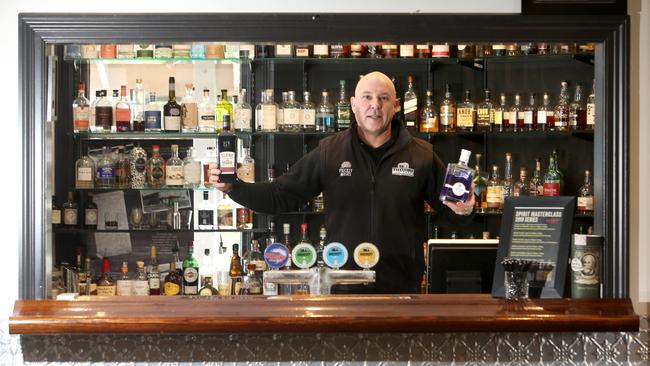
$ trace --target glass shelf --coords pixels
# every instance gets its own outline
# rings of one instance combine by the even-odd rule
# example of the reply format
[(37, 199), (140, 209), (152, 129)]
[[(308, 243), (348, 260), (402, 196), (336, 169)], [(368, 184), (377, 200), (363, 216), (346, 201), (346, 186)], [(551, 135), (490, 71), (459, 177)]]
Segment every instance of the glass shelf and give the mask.
[[(162, 131), (158, 132), (80, 132), (74, 134), (75, 138), (83, 140), (174, 140), (216, 138), (221, 134), (217, 132), (171, 132)], [(285, 132), (281, 131), (273, 132), (263, 132), (231, 132), (239, 137), (262, 136), (330, 136), (336, 132)]]
[(250, 62), (248, 60), (237, 58), (179, 58), (175, 57), (169, 58), (91, 58), (69, 57), (65, 57), (64, 60), (67, 61), (82, 62), (92, 64), (123, 64), (146, 65), (169, 64), (184, 64), (201, 62), (219, 64), (239, 64), (243, 62)]
[(230, 232), (253, 233), (267, 233), (269, 229), (250, 229), (246, 230), (240, 229), (224, 229), (202, 230), (185, 229), (175, 230), (164, 228), (148, 229), (150, 228), (138, 229), (133, 229), (125, 230), (127, 229), (115, 230), (103, 230), (80, 228), (59, 227), (52, 230), (56, 233), (155, 233), (159, 232), (176, 233), (198, 233), (221, 232)]

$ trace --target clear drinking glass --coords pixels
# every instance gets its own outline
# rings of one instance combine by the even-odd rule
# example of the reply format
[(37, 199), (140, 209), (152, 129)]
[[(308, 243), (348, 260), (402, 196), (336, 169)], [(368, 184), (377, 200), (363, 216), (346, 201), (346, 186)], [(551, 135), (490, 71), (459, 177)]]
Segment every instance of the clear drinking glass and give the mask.
[(117, 230), (118, 228), (118, 220), (117, 213), (113, 212), (105, 212), (104, 215), (105, 230)]
[(528, 279), (528, 272), (520, 271), (505, 271), (504, 285), (505, 289), (505, 299), (528, 299), (528, 290), (529, 286)]
[(130, 217), (131, 219), (131, 223), (134, 229), (140, 229), (141, 227), (143, 217), (143, 213), (141, 208), (133, 208), (131, 211)]

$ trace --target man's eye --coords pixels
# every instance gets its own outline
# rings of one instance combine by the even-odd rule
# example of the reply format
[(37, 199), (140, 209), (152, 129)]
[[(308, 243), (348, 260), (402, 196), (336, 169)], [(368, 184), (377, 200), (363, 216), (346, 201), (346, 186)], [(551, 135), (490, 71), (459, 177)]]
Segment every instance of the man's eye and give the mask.
[(387, 96), (383, 96), (379, 98), (383, 101), (388, 101), (389, 99), (389, 97)]
[(363, 98), (363, 99), (367, 100), (371, 100), (372, 98), (372, 97), (368, 95), (364, 95)]

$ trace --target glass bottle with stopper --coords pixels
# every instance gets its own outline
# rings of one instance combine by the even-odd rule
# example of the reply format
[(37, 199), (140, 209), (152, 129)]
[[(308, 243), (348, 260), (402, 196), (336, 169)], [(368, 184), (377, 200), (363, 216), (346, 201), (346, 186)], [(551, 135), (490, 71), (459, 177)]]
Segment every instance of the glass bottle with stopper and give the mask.
[(467, 165), (471, 154), (471, 151), (462, 148), (459, 161), (455, 164), (451, 163), (448, 165), (443, 184), (439, 197), (440, 201), (463, 202), (468, 201), (471, 188), (471, 184), (476, 171)]

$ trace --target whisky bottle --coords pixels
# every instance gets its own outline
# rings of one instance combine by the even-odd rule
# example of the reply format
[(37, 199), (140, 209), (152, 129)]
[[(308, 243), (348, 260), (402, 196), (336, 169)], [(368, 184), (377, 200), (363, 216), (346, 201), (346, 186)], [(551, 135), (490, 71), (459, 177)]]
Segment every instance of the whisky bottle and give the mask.
[(241, 294), (246, 295), (262, 295), (263, 291), (261, 276), (262, 271), (258, 271), (255, 266), (252, 262), (247, 268), (247, 273), (242, 287)]
[(523, 111), (523, 130), (528, 131), (532, 131), (537, 129), (537, 118), (535, 97), (535, 93), (530, 93), (529, 97), (529, 101), (528, 105), (524, 106)]
[(509, 113), (507, 105), (507, 98), (505, 93), (500, 93), (499, 104), (494, 110), (493, 119), (493, 126), (492, 130), (496, 132), (501, 132), (509, 130)]
[(90, 189), (94, 188), (95, 182), (95, 176), (96, 170), (94, 162), (89, 156), (85, 155), (76, 161), (75, 166), (75, 188), (80, 189)]
[(315, 121), (316, 115), (316, 109), (314, 103), (310, 99), (310, 92), (303, 92), (303, 102), (301, 106), (300, 113), (300, 118), (302, 130), (306, 132), (314, 132), (316, 129)]
[(506, 153), (505, 155), (506, 159), (504, 172), (503, 187), (503, 198), (512, 197), (514, 189), (514, 180), (512, 174), (512, 153)]
[(494, 122), (494, 106), (491, 100), (491, 94), (490, 90), (485, 89), (484, 92), (484, 100), (477, 105), (476, 109), (477, 113), (476, 124), (476, 131), (490, 131)]
[(500, 213), (502, 209), (503, 201), (503, 184), (500, 179), (499, 172), (499, 168), (497, 165), (493, 165), (491, 178), (488, 182), (487, 187), (487, 193), (486, 197), (487, 205), (487, 213)]
[(432, 91), (427, 91), (426, 95), (426, 100), (425, 105), (422, 109), (420, 113), (419, 126), (419, 131), (424, 133), (437, 132), (439, 128), (439, 120), (437, 111), (433, 102), (433, 95)]
[(477, 213), (485, 213), (487, 209), (487, 174), (481, 171), (481, 162), (482, 154), (476, 152), (475, 157), (476, 162), (475, 169), (475, 175), (473, 180), (475, 197), (475, 209)]
[(107, 97), (107, 90), (101, 90), (100, 94), (100, 98), (97, 102), (95, 108), (95, 128), (96, 132), (113, 132), (113, 105)]
[(215, 296), (219, 295), (218, 290), (213, 287), (213, 280), (211, 275), (205, 275), (207, 276), (203, 276), (202, 281), (203, 285), (199, 291), (198, 294), (200, 296)]
[(78, 208), (77, 204), (74, 200), (74, 196), (73, 192), (68, 192), (67, 201), (62, 205), (63, 211), (63, 224), (66, 226), (76, 226), (78, 223)]
[(145, 271), (144, 261), (137, 261), (136, 264), (137, 271), (132, 281), (132, 296), (149, 296), (150, 294), (149, 280)]
[(116, 188), (122, 189), (129, 188), (129, 162), (127, 157), (124, 153), (124, 146), (118, 146), (117, 149), (118, 150), (115, 162), (115, 174)]
[(245, 89), (240, 90), (239, 103), (235, 112), (235, 119), (234, 123), (235, 127), (235, 131), (242, 132), (252, 132), (252, 110), (251, 106), (246, 99), (247, 95)]
[(242, 148), (243, 155), (240, 162), (238, 163), (237, 174), (238, 179), (245, 182), (251, 183), (255, 183), (255, 161), (250, 155), (250, 148)]
[(585, 106), (582, 100), (582, 85), (577, 83), (575, 90), (573, 102), (569, 106), (569, 128), (572, 130), (587, 130), (587, 111)]
[(198, 108), (196, 99), (194, 95), (194, 85), (188, 82), (185, 86), (185, 95), (181, 101), (181, 114), (182, 132), (196, 132), (198, 129)]
[(579, 188), (577, 196), (577, 212), (580, 213), (589, 215), (593, 214), (594, 208), (594, 195), (593, 188), (591, 180), (591, 170), (585, 170), (584, 184)]
[(157, 251), (156, 246), (152, 245), (150, 251), (150, 269), (147, 275), (149, 290), (150, 295), (161, 295), (160, 282), (160, 274), (158, 266)]
[(471, 91), (466, 89), (465, 94), (465, 98), (462, 103), (458, 104), (457, 109), (457, 131), (474, 131), (477, 121), (476, 108), (474, 104), (471, 99)]
[(239, 246), (236, 242), (232, 246), (232, 252), (229, 271), (229, 274), (231, 281), (230, 295), (241, 295), (242, 286), (243, 278), (242, 280), (243, 272), (241, 263), (241, 259), (239, 255)]
[(554, 128), (554, 112), (551, 106), (551, 100), (550, 96), (548, 92), (544, 92), (542, 105), (538, 108), (537, 113), (537, 129), (544, 131), (545, 130)]
[(52, 228), (56, 228), (57, 227), (61, 224), (62, 220), (61, 218), (62, 216), (61, 208), (58, 207), (56, 203), (56, 197), (52, 196), (51, 216), (51, 220)]
[(185, 159), (183, 159), (183, 175), (185, 180), (184, 185), (185, 188), (198, 188), (201, 183), (201, 169), (202, 169), (200, 161), (196, 158), (196, 149), (192, 146), (187, 149), (187, 154)]
[(235, 229), (235, 221), (233, 212), (234, 208), (234, 202), (229, 198), (227, 194), (223, 193), (223, 198), (217, 207), (217, 224), (219, 229), (224, 229), (228, 230)]
[(209, 93), (209, 89), (203, 89), (203, 95), (201, 101), (198, 105), (197, 114), (198, 112), (198, 128), (200, 132), (215, 132), (216, 128), (215, 110), (215, 106), (213, 103)]
[(170, 158), (166, 161), (165, 168), (165, 185), (168, 187), (177, 187), (179, 188), (184, 186), (185, 181), (183, 169), (183, 161), (179, 157), (178, 148), (178, 144), (171, 144), (171, 150), (172, 154)]
[(280, 130), (287, 132), (299, 132), (301, 128), (300, 117), (300, 105), (295, 99), (295, 92), (291, 90), (287, 92), (287, 100), (283, 103), (282, 108), (282, 123), (280, 126)]
[(104, 258), (102, 262), (102, 274), (100, 278), (97, 283), (96, 291), (98, 296), (116, 296), (116, 287), (115, 283), (111, 277), (109, 271), (110, 273), (110, 264), (108, 259)]
[(73, 110), (73, 122), (74, 132), (76, 133), (89, 130), (90, 122), (90, 108), (88, 99), (85, 96), (85, 87), (83, 83), (79, 83), (78, 88), (78, 96), (73, 102), (72, 106)]
[(237, 144), (237, 136), (229, 133), (221, 134), (217, 137), (217, 162), (221, 172), (219, 176), (219, 182), (228, 183), (234, 182), (236, 178), (237, 158), (236, 150)]
[(205, 190), (203, 193), (203, 199), (198, 207), (198, 226), (199, 230), (210, 230), (214, 229), (214, 205), (210, 203), (209, 198), (209, 191)]
[(152, 156), (147, 162), (147, 166), (146, 170), (147, 176), (147, 185), (152, 188), (159, 188), (163, 186), (165, 182), (165, 163), (164, 159), (160, 155), (159, 145), (152, 145)]
[(156, 132), (161, 131), (162, 127), (162, 111), (159, 104), (156, 101), (156, 92), (149, 92), (149, 100), (144, 109), (144, 127), (146, 132)]
[(84, 209), (84, 224), (87, 229), (93, 230), (97, 230), (98, 216), (98, 209), (97, 205), (93, 202), (93, 198), (92, 194), (88, 194), (88, 200)]
[(251, 263), (254, 267), (254, 270), (258, 271), (262, 271), (266, 270), (266, 264), (262, 253), (260, 250), (260, 245), (258, 240), (252, 239), (250, 249), (242, 256), (242, 260), (244, 269), (246, 269), (246, 274), (249, 274), (248, 267)]
[(468, 201), (473, 178), (475, 173), (474, 169), (468, 167), (468, 162), (471, 155), (471, 151), (462, 148), (459, 160), (457, 164), (450, 163), (447, 168), (442, 189), (439, 196), (440, 201), (463, 202)]
[(450, 85), (446, 83), (446, 89), (445, 96), (440, 105), (440, 132), (454, 132), (456, 128), (456, 104), (453, 98)]
[(521, 101), (520, 94), (516, 92), (514, 104), (510, 107), (509, 112), (508, 130), (518, 131), (522, 131), (524, 126), (524, 114), (523, 110), (521, 106)]
[(334, 132), (337, 130), (336, 125), (336, 121), (334, 117), (334, 110), (333, 106), (329, 102), (329, 94), (326, 89), (321, 92), (322, 97), (321, 102), (318, 106), (316, 113), (316, 132)]
[(569, 116), (569, 99), (568, 82), (562, 80), (561, 85), (561, 90), (558, 102), (554, 109), (554, 130), (563, 131), (567, 131), (569, 127), (568, 128)]
[(231, 131), (232, 125), (231, 127), (233, 112), (233, 106), (228, 100), (227, 89), (221, 89), (221, 100), (217, 103), (215, 107), (215, 111), (217, 131), (220, 132), (225, 131), (223, 132)]
[(131, 106), (127, 98), (126, 85), (121, 85), (120, 94), (119, 99), (115, 105), (115, 121), (116, 127), (118, 132), (127, 132), (131, 131)]
[(534, 196), (543, 196), (544, 194), (543, 188), (544, 180), (542, 175), (541, 162), (541, 158), (536, 158), (535, 170), (529, 184), (529, 190), (528, 188), (529, 195)]
[(554, 153), (552, 153), (549, 158), (549, 164), (548, 169), (544, 177), (543, 192), (544, 196), (561, 196), (561, 176), (558, 169), (556, 157)]
[(520, 169), (519, 180), (515, 182), (513, 192), (513, 197), (525, 196), (529, 196), (528, 191), (529, 187), (528, 176), (527, 168), (522, 166)]
[(193, 253), (194, 247), (192, 242), (188, 242), (188, 252), (187, 256), (183, 261), (182, 265), (183, 271), (183, 295), (194, 295), (198, 294), (199, 274), (199, 266), (198, 261), (194, 258)]
[(336, 124), (339, 130), (341, 130), (349, 128), (351, 124), (353, 115), (352, 116), (351, 107), (349, 101), (346, 95), (346, 80), (339, 80), (340, 89), (339, 94), (339, 100), (336, 105)]
[(164, 291), (164, 296), (176, 296), (181, 294), (182, 285), (182, 281), (183, 277), (178, 274), (177, 265), (177, 261), (173, 259), (170, 263), (170, 268), (169, 273), (165, 276)]
[(181, 106), (176, 102), (175, 87), (175, 77), (169, 77), (169, 83), (168, 102), (164, 105), (163, 110), (163, 115), (164, 131), (177, 132), (181, 131), (181, 127), (182, 111)]
[(408, 75), (408, 87), (404, 95), (403, 109), (404, 117), (404, 122), (408, 130), (412, 133), (418, 131), (417, 121), (418, 111), (418, 99), (413, 84), (414, 80), (412, 75)]
[(129, 296), (133, 295), (133, 285), (132, 280), (128, 272), (128, 263), (123, 261), (120, 269), (120, 273), (121, 273), (120, 277), (116, 282), (116, 296)]
[(586, 107), (586, 130), (593, 130), (595, 125), (595, 78), (592, 83), (592, 88), (587, 100)]

